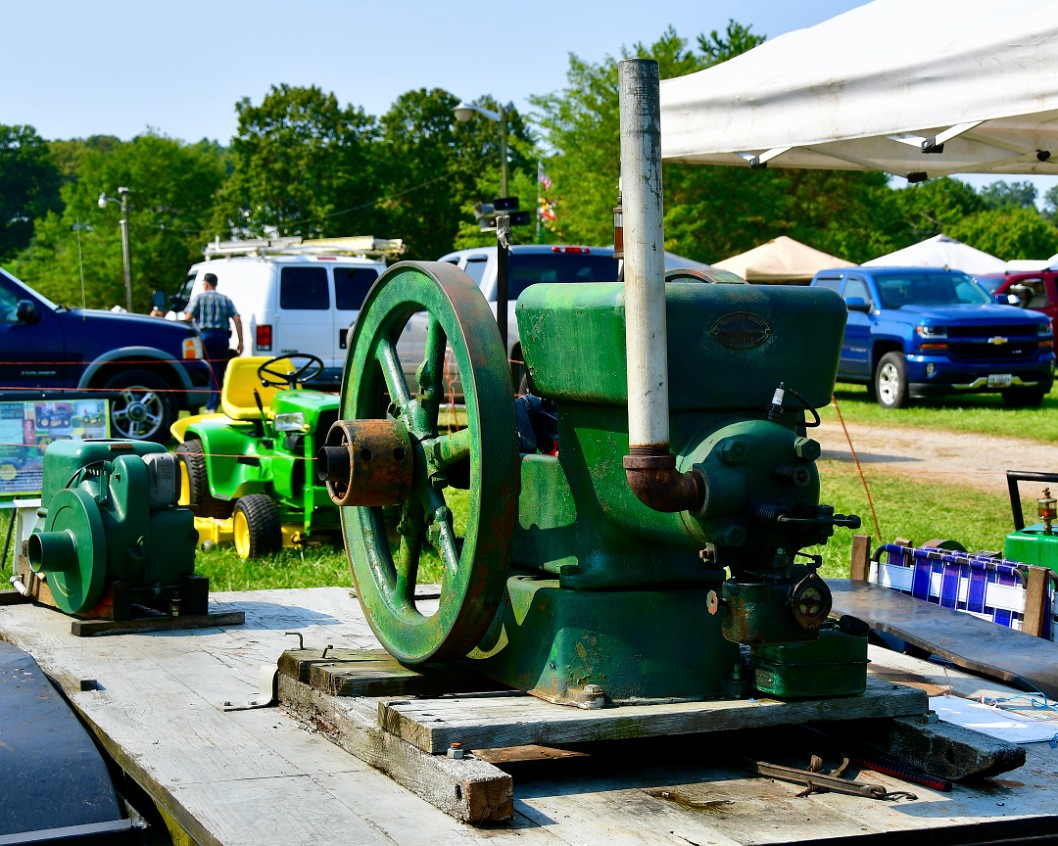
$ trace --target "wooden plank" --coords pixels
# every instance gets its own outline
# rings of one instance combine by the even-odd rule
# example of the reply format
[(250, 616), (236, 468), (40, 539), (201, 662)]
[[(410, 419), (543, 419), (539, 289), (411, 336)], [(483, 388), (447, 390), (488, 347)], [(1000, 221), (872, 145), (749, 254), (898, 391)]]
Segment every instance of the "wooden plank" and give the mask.
[(827, 580), (835, 599), (832, 614), (846, 613), (862, 619), (874, 628), (892, 635), (964, 668), (987, 675), (1026, 690), (1042, 691), (1053, 699), (1058, 698), (1058, 644), (918, 599), (876, 585), (837, 580)]
[(938, 777), (958, 781), (973, 777), (980, 778), (1001, 774), (1022, 766), (1026, 759), (1025, 749), (1017, 744), (944, 722), (911, 717), (873, 721), (869, 724), (837, 724), (818, 727), (828, 735), (839, 739), (848, 753), (870, 758), (874, 755), (880, 755)]
[(1021, 630), (1025, 633), (1038, 637), (1044, 637), (1047, 631), (1047, 619), (1052, 613), (1047, 588), (1052, 574), (1049, 569), (1037, 566), (1029, 566), (1026, 589), (1024, 613)]
[(214, 627), (242, 625), (245, 621), (245, 614), (240, 611), (218, 611), (200, 615), (186, 615), (170, 616), (161, 614), (123, 620), (87, 620), (75, 619), (71, 621), (70, 631), (75, 637), (91, 637), (109, 634), (143, 633)]
[(331, 741), (363, 761), (383, 771), (397, 782), (452, 817), (473, 824), (493, 823), (509, 820), (513, 814), (513, 784), (510, 776), (487, 762), (469, 756), (459, 759), (427, 754), (381, 729), (374, 719), (376, 708), (372, 699), (366, 704), (359, 698), (335, 697), (281, 674), (279, 681), (279, 698), (288, 712), (327, 736)]
[(32, 602), (32, 598), (17, 591), (13, 590), (2, 590), (0, 593), (0, 606), (23, 604)]
[(456, 691), (461, 692), (496, 690), (497, 684), (475, 672), (453, 664), (424, 665), (414, 669), (404, 666), (383, 650), (328, 649), (324, 650), (287, 650), (279, 659), (279, 672), (307, 684), (317, 690), (338, 696), (435, 696)]
[(871, 551), (870, 547), (871, 537), (866, 535), (854, 534), (852, 541), (850, 571), (850, 580), (864, 582), (869, 579)]
[(489, 748), (532, 744), (549, 745), (712, 732), (793, 724), (815, 720), (845, 720), (925, 714), (928, 709), (927, 697), (921, 691), (869, 679), (866, 693), (861, 696), (786, 702), (766, 698), (707, 702), (686, 702), (587, 710), (552, 704), (520, 692), (496, 693), (435, 699), (379, 701), (379, 724), (386, 730), (431, 754), (441, 753), (456, 741), (467, 749)]

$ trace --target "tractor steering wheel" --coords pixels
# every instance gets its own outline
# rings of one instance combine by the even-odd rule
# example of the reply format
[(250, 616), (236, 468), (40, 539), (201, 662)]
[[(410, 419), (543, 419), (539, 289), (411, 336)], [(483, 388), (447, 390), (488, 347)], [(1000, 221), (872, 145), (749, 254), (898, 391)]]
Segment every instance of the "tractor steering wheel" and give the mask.
[[(324, 367), (323, 360), (312, 354), (292, 353), (272, 358), (261, 364), (257, 370), (257, 375), (264, 387), (286, 387), (292, 390), (316, 377)], [(275, 369), (281, 362), (295, 369), (282, 372)], [(299, 361), (305, 362), (298, 366)]]

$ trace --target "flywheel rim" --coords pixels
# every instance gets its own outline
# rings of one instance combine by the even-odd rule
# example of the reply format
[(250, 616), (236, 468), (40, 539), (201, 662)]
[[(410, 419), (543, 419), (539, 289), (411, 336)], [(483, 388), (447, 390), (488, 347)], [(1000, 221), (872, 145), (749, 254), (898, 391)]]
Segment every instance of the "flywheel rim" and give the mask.
[[(399, 263), (388, 270), (368, 293), (350, 341), (341, 400), (341, 417), (348, 420), (389, 417), (406, 427), (411, 437), (415, 468), (411, 492), (400, 506), (399, 541), (395, 557), (389, 549), (382, 506), (341, 506), (342, 528), (357, 593), (373, 631), (390, 653), (407, 664), (461, 657), (473, 649), (492, 621), (503, 597), (517, 512), (517, 448), (513, 400), (507, 363), (494, 316), (479, 289), (463, 271), (446, 263)], [(436, 456), (446, 452), (465, 454), (470, 466), (469, 510), (464, 538), (456, 538), (444, 495), (446, 466)], [(396, 353), (396, 343), (409, 317), (420, 309), (429, 313), (426, 349), (419, 373), (424, 386), (411, 395)], [(462, 379), (468, 427), (455, 435), (440, 435), (437, 426), (442, 390), (441, 377), (448, 344)], [(430, 614), (419, 609), (415, 594), (419, 554), (431, 531), (444, 567), (439, 607)]]

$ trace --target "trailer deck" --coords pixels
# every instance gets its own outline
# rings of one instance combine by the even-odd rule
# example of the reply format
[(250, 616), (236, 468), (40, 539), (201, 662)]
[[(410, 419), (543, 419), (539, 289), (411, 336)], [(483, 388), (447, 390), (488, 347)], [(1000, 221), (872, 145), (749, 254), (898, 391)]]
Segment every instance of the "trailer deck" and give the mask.
[[(477, 843), (604, 844), (755, 844), (835, 839), (868, 843), (907, 838), (907, 832), (928, 830), (935, 843), (971, 843), (998, 837), (1019, 838), (1058, 832), (1058, 814), (1053, 799), (1058, 753), (1046, 743), (1028, 744), (1026, 765), (1000, 777), (941, 792), (871, 771), (857, 777), (895, 791), (911, 790), (918, 798), (881, 801), (829, 792), (798, 797), (799, 786), (750, 774), (725, 754), (724, 735), (609, 741), (605, 750), (571, 751), (538, 745), (505, 759), (504, 750), (456, 761), (437, 754), (438, 768), (485, 765), (513, 774), (513, 819), (487, 828), (460, 822), (329, 739), (327, 730), (272, 706), (230, 710), (260, 699), (261, 666), (275, 668), (280, 655), (291, 650), (379, 650), (352, 591), (341, 588), (214, 593), (211, 608), (245, 612), (244, 626), (78, 638), (70, 635), (70, 618), (51, 609), (29, 604), (0, 605), (0, 637), (30, 653), (63, 690), (108, 753), (194, 842), (202, 844), (421, 844)], [(931, 694), (950, 687), (964, 696), (1013, 695), (1013, 690), (963, 673), (871, 647), (872, 689), (912, 686)], [(380, 755), (430, 754), (380, 727)], [(318, 706), (334, 713), (354, 702), (371, 713), (370, 697), (338, 697), (320, 691)], [(382, 695), (397, 724), (408, 725), (410, 708)], [(433, 789), (426, 769), (418, 793)]]

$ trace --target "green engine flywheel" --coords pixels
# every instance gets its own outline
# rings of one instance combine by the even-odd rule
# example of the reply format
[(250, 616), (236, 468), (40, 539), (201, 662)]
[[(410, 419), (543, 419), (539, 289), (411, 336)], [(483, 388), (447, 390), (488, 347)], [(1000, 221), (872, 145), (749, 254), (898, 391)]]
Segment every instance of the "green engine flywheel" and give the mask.
[[(106, 582), (107, 567), (105, 527), (96, 502), (90, 494), (81, 488), (69, 488), (60, 491), (49, 504), (43, 531), (35, 531), (28, 542), (28, 557), (34, 573), (46, 569), (48, 583), (57, 605), (65, 612), (76, 614), (91, 608), (98, 602)], [(46, 559), (47, 568), (41, 567)]]
[[(374, 284), (361, 309), (349, 346), (341, 402), (343, 420), (386, 420), (411, 447), (412, 475), (395, 505), (349, 505), (341, 507), (342, 527), (358, 596), (372, 629), (389, 652), (407, 664), (465, 656), (483, 636), (503, 597), (517, 512), (518, 473), (515, 410), (509, 370), (495, 318), (479, 289), (465, 273), (448, 263), (396, 263)], [(425, 348), (415, 374), (414, 392), (398, 358), (397, 343), (410, 319), (426, 319)], [(420, 559), (426, 543), (437, 549), (442, 565), (439, 605), (416, 597)], [(451, 380), (446, 378), (446, 362), (454, 362), (464, 400), (466, 425), (439, 427), (440, 409)], [(460, 537), (446, 498), (454, 488), (468, 488), (469, 500), (465, 529)], [(387, 527), (396, 527), (394, 544), (387, 537)]]

